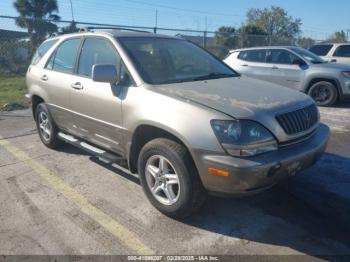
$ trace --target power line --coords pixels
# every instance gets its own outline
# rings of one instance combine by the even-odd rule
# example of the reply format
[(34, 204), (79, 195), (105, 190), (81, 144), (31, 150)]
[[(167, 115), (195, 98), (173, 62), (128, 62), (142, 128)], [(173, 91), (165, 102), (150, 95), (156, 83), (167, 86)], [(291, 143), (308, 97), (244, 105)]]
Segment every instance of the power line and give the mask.
[(154, 4), (146, 2), (135, 0), (123, 0), (125, 1), (134, 3), (139, 4), (156, 7), (160, 7), (170, 9), (181, 11), (196, 13), (207, 14), (223, 16), (228, 16), (230, 17), (235, 16), (240, 17), (243, 15), (234, 14), (220, 13), (204, 11), (197, 10), (191, 9), (179, 8), (177, 7), (160, 4)]

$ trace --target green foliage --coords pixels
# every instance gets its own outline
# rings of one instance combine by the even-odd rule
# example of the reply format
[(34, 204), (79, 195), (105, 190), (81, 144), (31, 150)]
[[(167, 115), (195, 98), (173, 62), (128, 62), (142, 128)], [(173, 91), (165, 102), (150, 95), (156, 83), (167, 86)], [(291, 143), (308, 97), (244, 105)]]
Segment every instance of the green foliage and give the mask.
[(49, 33), (57, 32), (57, 27), (54, 22), (58, 22), (60, 18), (57, 14), (58, 10), (57, 0), (15, 0), (14, 5), (20, 16), (16, 20), (16, 24), (20, 27), (27, 28), (30, 36), (32, 46), (31, 51), (33, 52)]
[(231, 49), (236, 47), (238, 42), (238, 38), (236, 34), (236, 30), (234, 27), (228, 26), (221, 26), (215, 33), (215, 41), (216, 45), (224, 46), (230, 49)]
[(315, 40), (311, 39), (313, 38), (305, 37), (299, 37), (297, 41), (297, 45), (303, 48), (308, 49), (311, 47), (315, 44)]
[(4, 106), (5, 104), (12, 103), (17, 103), (22, 105), (26, 104), (24, 96), (26, 92), (25, 77), (25, 76), (21, 74), (13, 75), (15, 74), (3, 73), (0, 72), (0, 83), (1, 81), (0, 90), (0, 111)]
[(240, 32), (241, 38), (241, 42), (243, 47), (263, 46), (268, 44), (268, 39), (267, 34), (264, 30), (264, 29), (259, 26), (253, 24), (249, 24), (247, 25), (243, 25), (238, 31)]
[(239, 32), (244, 34), (261, 35), (267, 35), (267, 34), (263, 28), (257, 25), (251, 24), (247, 24), (249, 25), (243, 25), (243, 26), (239, 28)]
[(300, 28), (302, 24), (300, 19), (295, 19), (287, 13), (284, 9), (280, 7), (273, 6), (270, 8), (263, 8), (265, 9), (254, 8), (250, 9), (247, 13), (247, 25), (253, 25), (259, 27), (271, 37), (270, 42), (271, 44), (272, 39), (294, 38), (300, 34), (301, 30)]
[(332, 36), (327, 39), (328, 42), (336, 43), (340, 43), (347, 42), (347, 38), (346, 33), (343, 30), (335, 32)]

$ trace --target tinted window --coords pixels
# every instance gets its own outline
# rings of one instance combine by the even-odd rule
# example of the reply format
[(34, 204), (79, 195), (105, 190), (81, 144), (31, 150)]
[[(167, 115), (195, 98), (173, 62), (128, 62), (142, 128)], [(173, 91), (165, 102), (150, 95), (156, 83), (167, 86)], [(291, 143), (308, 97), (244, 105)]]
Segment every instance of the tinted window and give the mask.
[(317, 55), (322, 56), (326, 56), (328, 54), (332, 47), (332, 45), (316, 45), (312, 47), (311, 46), (310, 51)]
[(46, 67), (53, 70), (60, 72), (67, 73), (73, 73), (76, 57), (77, 53), (80, 43), (81, 39), (69, 39), (71, 40), (67, 40), (60, 45), (57, 49), (55, 53), (50, 59)]
[(248, 51), (244, 51), (239, 54), (238, 58), (242, 60), (254, 62), (266, 62), (266, 50), (250, 50)]
[(119, 68), (120, 60), (119, 56), (114, 48), (111, 43), (107, 40), (99, 38), (89, 38), (85, 40), (81, 51), (78, 68), (78, 74), (91, 77), (92, 69), (93, 65), (98, 64), (108, 64), (116, 66), (118, 72)]
[(270, 61), (271, 63), (284, 64), (294, 64), (294, 61), (299, 59), (297, 56), (285, 50), (271, 50)]
[(118, 39), (128, 53), (138, 71), (145, 82), (153, 84), (173, 83), (178, 82), (197, 81), (210, 79), (239, 76), (225, 64), (204, 50), (193, 44), (187, 41), (176, 39), (163, 38), (145, 37), (119, 37)]
[(320, 57), (309, 51), (301, 48), (299, 48), (295, 47), (290, 49), (302, 57), (306, 60), (315, 64), (324, 63), (326, 62), (320, 58)]
[(342, 45), (344, 46), (339, 46), (336, 50), (334, 54), (334, 56), (339, 57), (350, 57), (350, 45)]
[(58, 40), (56, 39), (57, 40), (52, 40), (46, 41), (39, 46), (32, 59), (31, 64), (37, 64), (40, 60), (47, 52)]

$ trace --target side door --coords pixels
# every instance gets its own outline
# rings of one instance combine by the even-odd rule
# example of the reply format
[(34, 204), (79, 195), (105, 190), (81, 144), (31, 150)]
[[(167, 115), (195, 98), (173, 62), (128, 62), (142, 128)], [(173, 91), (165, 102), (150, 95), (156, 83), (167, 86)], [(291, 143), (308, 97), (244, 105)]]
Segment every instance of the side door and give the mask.
[(305, 73), (304, 69), (298, 64), (296, 64), (296, 61), (300, 61), (302, 59), (287, 50), (281, 49), (270, 49), (268, 59), (270, 73), (269, 74), (270, 81), (277, 84), (294, 89), (301, 90)]
[(266, 63), (267, 55), (267, 50), (263, 49), (258, 49), (256, 50), (249, 50), (241, 51), (238, 56), (237, 63), (236, 62), (237, 71), (242, 74), (252, 78), (268, 81), (269, 77), (268, 76), (270, 70), (269, 69), (269, 64)]
[(50, 112), (56, 123), (60, 128), (64, 129), (71, 130), (73, 125), (72, 117), (70, 96), (71, 88), (71, 83), (75, 64), (80, 44), (83, 38), (79, 37), (77, 38), (71, 38), (62, 42), (51, 55), (42, 72), (40, 80), (45, 86), (45, 90), (49, 99), (47, 102)]
[(332, 59), (336, 61), (333, 61), (340, 64), (343, 64), (350, 65), (350, 44), (346, 44), (348, 45), (342, 45), (338, 46), (334, 52), (333, 57)]
[(120, 72), (121, 66), (121, 59), (115, 48), (108, 38), (101, 37), (88, 37), (84, 39), (77, 64), (75, 76), (71, 79), (71, 102), (75, 117), (74, 133), (99, 146), (112, 151), (123, 153), (122, 142), (123, 131), (122, 122), (122, 96), (123, 86), (120, 84), (115, 84), (96, 82), (92, 81), (92, 67), (96, 64), (112, 64), (117, 68), (117, 72)]

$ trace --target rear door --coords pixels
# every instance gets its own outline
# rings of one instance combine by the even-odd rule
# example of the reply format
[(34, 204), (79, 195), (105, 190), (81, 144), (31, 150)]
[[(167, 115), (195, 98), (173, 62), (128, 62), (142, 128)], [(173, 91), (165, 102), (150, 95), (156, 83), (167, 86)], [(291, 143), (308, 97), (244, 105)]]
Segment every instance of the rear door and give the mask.
[(71, 82), (74, 70), (74, 68), (78, 51), (82, 38), (78, 37), (79, 38), (71, 38), (62, 42), (51, 55), (40, 76), (40, 80), (45, 87), (45, 90), (49, 99), (46, 101), (49, 107), (50, 112), (54, 119), (56, 124), (61, 128), (71, 130), (73, 125), (71, 109), (72, 110), (70, 98)]
[(282, 49), (270, 49), (268, 58), (269, 68), (269, 81), (283, 86), (299, 90), (303, 89), (302, 88), (302, 83), (305, 75), (305, 71), (301, 68), (302, 67), (294, 62), (301, 59), (292, 53), (286, 50)]
[(237, 71), (242, 74), (252, 78), (268, 81), (269, 79), (269, 69), (270, 65), (266, 63), (267, 55), (267, 50), (263, 49), (259, 49), (255, 50), (248, 50), (242, 51), (239, 53), (236, 65)]
[(334, 52), (333, 57), (334, 62), (342, 64), (350, 65), (350, 44), (345, 44), (337, 47)]
[(112, 64), (117, 68), (117, 72), (121, 72), (121, 60), (119, 55), (109, 39), (102, 37), (88, 37), (84, 39), (77, 64), (76, 72), (75, 76), (71, 79), (71, 95), (72, 107), (75, 114), (75, 128), (74, 132), (78, 135), (108, 150), (115, 151), (122, 153), (121, 142), (123, 132), (122, 121), (122, 92), (123, 86), (115, 84), (95, 82), (92, 79), (92, 67), (96, 64)]

